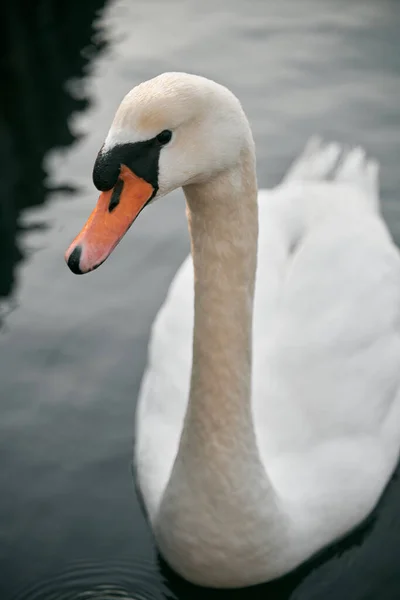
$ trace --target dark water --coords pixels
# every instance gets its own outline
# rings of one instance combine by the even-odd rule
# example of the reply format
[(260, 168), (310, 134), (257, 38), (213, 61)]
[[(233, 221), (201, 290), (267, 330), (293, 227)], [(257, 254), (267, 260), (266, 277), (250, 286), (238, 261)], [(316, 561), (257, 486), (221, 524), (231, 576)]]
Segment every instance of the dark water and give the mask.
[(400, 241), (400, 78), (400, 3), (395, 0), (250, 0), (114, 1), (104, 5), (103, 0), (15, 1), (0, 9), (2, 83), (0, 123), (1, 188), (0, 203), (0, 383), (0, 600), (204, 598), (262, 598), (299, 600), (400, 598), (400, 486), (394, 481), (366, 529), (295, 574), (279, 582), (248, 592), (217, 593), (200, 591), (180, 581), (160, 562), (138, 504), (130, 471), (134, 406), (145, 364), (149, 329), (177, 267), (189, 248), (181, 193), (150, 207), (105, 265), (93, 275), (77, 279), (64, 266), (63, 252), (88, 215), (97, 195), (91, 184), (91, 167), (121, 97), (137, 83), (168, 69), (198, 72), (226, 84), (240, 97), (251, 121), (257, 143), (260, 186), (274, 185), (309, 135), (316, 131), (339, 141), (363, 144), (381, 160), (384, 214), (396, 239)]

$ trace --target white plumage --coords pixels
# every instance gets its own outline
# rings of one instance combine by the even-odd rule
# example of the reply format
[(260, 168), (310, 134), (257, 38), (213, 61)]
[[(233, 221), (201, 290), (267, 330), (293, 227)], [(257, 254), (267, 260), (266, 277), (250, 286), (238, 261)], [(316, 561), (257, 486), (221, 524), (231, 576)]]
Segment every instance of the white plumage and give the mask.
[[(287, 563), (273, 577), (290, 569), (327, 543), (339, 537), (363, 520), (375, 505), (397, 462), (400, 436), (400, 264), (398, 252), (379, 213), (378, 168), (359, 148), (346, 153), (336, 144), (322, 146), (313, 141), (276, 189), (259, 191), (259, 243), (254, 316), (252, 412), (261, 460), (283, 504), (291, 532)], [(177, 452), (188, 400), (192, 354), (193, 313), (193, 266), (190, 255), (178, 271), (153, 327), (147, 370), (144, 377), (136, 417), (136, 459), (140, 485), (150, 517), (154, 524)], [(231, 583), (239, 585), (253, 583), (253, 557), (244, 555), (242, 572), (231, 570)], [(213, 581), (211, 573), (203, 573), (204, 581), (218, 586), (219, 580)], [(271, 578), (266, 564), (262, 581)], [(198, 522), (199, 546), (203, 524)], [(230, 549), (225, 548), (228, 565)], [(220, 584), (229, 585), (229, 576)]]

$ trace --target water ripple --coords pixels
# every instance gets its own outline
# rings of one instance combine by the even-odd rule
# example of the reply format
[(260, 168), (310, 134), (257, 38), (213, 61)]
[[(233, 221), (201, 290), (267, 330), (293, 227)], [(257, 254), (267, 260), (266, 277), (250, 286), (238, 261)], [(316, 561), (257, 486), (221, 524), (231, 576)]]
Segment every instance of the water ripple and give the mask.
[(95, 562), (81, 561), (70, 564), (68, 568), (53, 578), (41, 580), (39, 584), (29, 586), (20, 591), (12, 600), (114, 600), (118, 599), (133, 600), (159, 600), (164, 597), (160, 591), (160, 582), (153, 563), (149, 561), (128, 559), (117, 562)]

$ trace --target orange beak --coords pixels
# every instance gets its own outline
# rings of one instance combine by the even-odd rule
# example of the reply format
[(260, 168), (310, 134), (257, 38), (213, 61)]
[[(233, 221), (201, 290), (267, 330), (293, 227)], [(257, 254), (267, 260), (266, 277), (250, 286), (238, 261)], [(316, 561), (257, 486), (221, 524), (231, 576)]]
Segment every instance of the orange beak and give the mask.
[(153, 196), (155, 191), (152, 185), (137, 176), (126, 166), (122, 165), (117, 183), (111, 190), (101, 193), (96, 206), (82, 230), (74, 240), (65, 254), (65, 259), (71, 271), (78, 275), (94, 270), (103, 263), (117, 245), (146, 204)]

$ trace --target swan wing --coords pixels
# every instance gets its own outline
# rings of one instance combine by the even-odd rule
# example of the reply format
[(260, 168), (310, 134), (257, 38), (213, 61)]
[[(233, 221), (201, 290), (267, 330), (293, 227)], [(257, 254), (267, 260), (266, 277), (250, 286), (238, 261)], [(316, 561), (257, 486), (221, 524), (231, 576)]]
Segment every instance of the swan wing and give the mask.
[(306, 537), (326, 536), (324, 529), (334, 529), (338, 535), (365, 517), (376, 503), (398, 460), (400, 429), (400, 263), (398, 251), (380, 214), (377, 190), (377, 164), (367, 160), (360, 148), (344, 154), (336, 144), (314, 150), (315, 160), (305, 153), (277, 189), (261, 194), (259, 253), (254, 320), (253, 395), (254, 424), (262, 461), (281, 498)]

